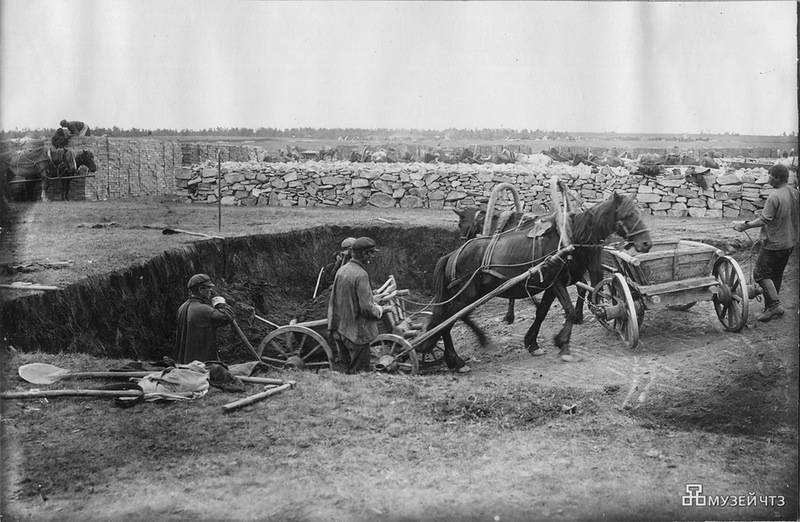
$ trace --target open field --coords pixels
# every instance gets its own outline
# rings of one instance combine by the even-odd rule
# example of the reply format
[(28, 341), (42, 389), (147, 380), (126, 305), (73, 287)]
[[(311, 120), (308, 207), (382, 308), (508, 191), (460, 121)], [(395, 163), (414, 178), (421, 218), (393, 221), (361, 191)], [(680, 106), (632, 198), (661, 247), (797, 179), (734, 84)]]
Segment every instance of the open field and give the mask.
[(282, 149), (288, 146), (296, 146), (303, 150), (318, 150), (323, 147), (349, 146), (354, 147), (367, 145), (375, 147), (386, 146), (437, 146), (448, 147), (493, 146), (497, 147), (506, 146), (514, 150), (541, 152), (554, 147), (575, 150), (588, 148), (605, 150), (615, 148), (621, 151), (635, 149), (672, 149), (676, 147), (679, 151), (698, 150), (749, 149), (798, 150), (798, 138), (789, 136), (689, 135), (644, 135), (605, 133), (575, 133), (568, 137), (556, 137), (539, 140), (524, 139), (494, 140), (479, 139), (475, 140), (450, 138), (443, 134), (439, 139), (426, 138), (400, 135), (388, 137), (353, 137), (346, 140), (314, 138), (310, 137), (274, 138), (215, 136), (203, 136), (179, 137), (179, 141), (194, 142), (212, 142), (244, 144), (262, 147), (270, 151)]
[[(441, 370), (417, 376), (272, 371), (268, 376), (295, 379), (296, 389), (226, 415), (220, 405), (259, 389), (251, 384), (247, 393), (231, 394), (214, 389), (202, 399), (182, 404), (140, 404), (124, 410), (105, 400), (68, 398), (45, 401), (2, 401), (3, 514), (14, 520), (190, 520), (203, 519), (326, 520), (748, 520), (797, 519), (798, 257), (795, 253), (786, 272), (783, 318), (762, 325), (752, 317), (762, 304), (754, 300), (749, 325), (739, 334), (723, 331), (710, 303), (700, 303), (688, 312), (647, 312), (642, 329), (642, 346), (631, 352), (592, 318), (574, 329), (573, 350), (585, 359), (575, 364), (560, 363), (550, 340), (563, 319), (556, 305), (542, 328), (546, 356), (531, 358), (522, 346), (522, 336), (535, 311), (532, 303), (518, 303), (517, 322), (510, 326), (500, 321), (506, 302), (494, 300), (474, 315), (493, 341), (481, 349), (466, 330), (456, 326), (455, 339), (460, 355), (470, 358), (471, 373), (457, 376)], [(158, 199), (105, 202), (12, 203), (13, 216), (3, 223), (0, 265), (70, 260), (71, 266), (22, 274), (2, 273), (2, 283), (16, 278), (61, 286), (122, 269), (199, 240), (189, 235), (163, 235), (142, 225), (157, 223), (188, 230), (216, 233), (216, 207), (177, 204)], [(358, 228), (428, 226), (455, 231), (456, 216), (450, 211), (392, 209), (223, 208), (223, 237), (293, 231), (323, 225)], [(733, 252), (747, 274), (753, 268), (749, 243), (724, 220), (647, 218), (654, 237), (705, 241)], [(77, 370), (100, 370), (127, 362), (78, 354), (29, 352), (2, 361), (2, 389), (30, 389), (15, 373), (20, 364), (39, 361)], [(687, 484), (702, 484), (704, 496), (726, 497), (726, 506), (682, 506)], [(769, 505), (733, 506), (727, 497), (774, 496)], [(384, 245), (384, 256), (416, 245)], [(5, 292), (5, 300), (22, 294)]]

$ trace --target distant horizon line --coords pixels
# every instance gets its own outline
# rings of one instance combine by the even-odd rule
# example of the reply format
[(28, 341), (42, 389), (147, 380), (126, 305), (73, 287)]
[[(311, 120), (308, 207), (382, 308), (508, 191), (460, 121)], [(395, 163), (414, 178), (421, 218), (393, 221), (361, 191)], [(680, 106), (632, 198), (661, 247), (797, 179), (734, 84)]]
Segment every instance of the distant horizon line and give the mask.
[[(125, 128), (114, 125), (110, 126), (100, 125), (93, 127), (89, 128), (106, 129), (116, 129), (121, 132), (154, 132), (173, 131), (178, 134), (185, 133), (200, 133), (212, 131), (228, 132), (233, 131), (251, 131), (255, 133), (261, 130), (270, 130), (280, 132), (303, 131), (352, 131), (381, 133), (400, 132), (423, 133), (471, 132), (491, 131), (496, 132), (540, 134), (547, 134), (554, 133), (568, 135), (582, 134), (589, 135), (686, 136), (740, 136), (763, 137), (797, 137), (797, 131), (783, 132), (772, 134), (753, 134), (730, 131), (703, 131), (665, 132), (630, 131), (578, 131), (570, 130), (515, 128), (499, 127), (465, 128), (448, 127), (443, 129), (429, 128), (372, 127), (229, 127), (183, 128), (168, 128), (164, 127), (148, 128), (131, 127)], [(26, 133), (55, 131), (59, 127), (41, 127), (35, 128), (24, 127), (11, 129), (0, 128), (0, 133)]]

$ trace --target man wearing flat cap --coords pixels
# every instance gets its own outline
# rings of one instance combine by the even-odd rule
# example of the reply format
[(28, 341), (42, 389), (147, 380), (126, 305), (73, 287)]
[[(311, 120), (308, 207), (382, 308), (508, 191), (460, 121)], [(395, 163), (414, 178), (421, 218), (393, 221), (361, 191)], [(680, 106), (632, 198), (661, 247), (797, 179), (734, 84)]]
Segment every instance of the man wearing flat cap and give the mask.
[(355, 240), (351, 247), (352, 258), (337, 271), (330, 296), (328, 310), (328, 327), (347, 368), (347, 373), (355, 373), (370, 370), (370, 344), (378, 335), (378, 324), (384, 312), (391, 310), (390, 306), (381, 306), (375, 302), (366, 267), (371, 261), (376, 251), (376, 242), (368, 237), (362, 237)]
[(214, 306), (211, 305), (214, 285), (210, 277), (206, 274), (194, 274), (188, 281), (187, 286), (190, 292), (190, 296), (180, 307), (177, 314), (176, 359), (178, 363), (183, 364), (189, 363), (195, 360), (203, 362), (220, 359), (216, 344), (216, 331), (218, 327), (230, 323), (232, 316), (223, 312), (225, 305), (224, 299), (220, 297), (214, 298)]
[(352, 255), (351, 249), (357, 238), (349, 237), (344, 239), (341, 243), (339, 252), (337, 252), (332, 270), (333, 275), (345, 264), (351, 259)]

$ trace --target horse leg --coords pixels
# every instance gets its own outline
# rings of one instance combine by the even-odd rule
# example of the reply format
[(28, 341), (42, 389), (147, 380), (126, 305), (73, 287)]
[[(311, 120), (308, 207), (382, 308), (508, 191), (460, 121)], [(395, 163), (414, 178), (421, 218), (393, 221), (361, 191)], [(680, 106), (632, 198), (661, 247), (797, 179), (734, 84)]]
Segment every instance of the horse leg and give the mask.
[(453, 343), (450, 331), (450, 328), (446, 328), (442, 332), (441, 336), (444, 344), (444, 353), (443, 357), (449, 370), (458, 372), (459, 373), (465, 373), (470, 371), (470, 369), (465, 362), (456, 352)]
[[(573, 324), (582, 324), (584, 319), (583, 312), (585, 299), (587, 294), (587, 292), (582, 286), (576, 285), (578, 296), (575, 306), (575, 311), (573, 319)], [(585, 277), (581, 277), (581, 282), (585, 282)]]
[(515, 320), (515, 300), (509, 298), (508, 303), (507, 311), (505, 316), (505, 320), (507, 324), (513, 324)]
[[(469, 315), (464, 315), (461, 319), (472, 331), (476, 336), (482, 348), (487, 345), (488, 340), (485, 333), (472, 319)], [(448, 334), (449, 336), (449, 329)]]
[(555, 298), (555, 295), (551, 288), (546, 289), (540, 301), (536, 308), (536, 315), (534, 321), (526, 333), (524, 339), (525, 346), (531, 355), (536, 356), (543, 355), (547, 352), (538, 345), (537, 339), (542, 324)]
[(42, 171), (41, 174), (42, 181), (41, 192), (41, 202), (48, 202), (50, 201), (47, 195), (48, 178), (48, 174), (46, 171)]
[(567, 290), (562, 284), (555, 284), (552, 288), (560, 303), (564, 310), (565, 316), (565, 321), (560, 331), (555, 335), (553, 340), (555, 345), (559, 348), (559, 356), (562, 361), (567, 362), (576, 362), (582, 359), (570, 353), (569, 345), (574, 319), (575, 310)]

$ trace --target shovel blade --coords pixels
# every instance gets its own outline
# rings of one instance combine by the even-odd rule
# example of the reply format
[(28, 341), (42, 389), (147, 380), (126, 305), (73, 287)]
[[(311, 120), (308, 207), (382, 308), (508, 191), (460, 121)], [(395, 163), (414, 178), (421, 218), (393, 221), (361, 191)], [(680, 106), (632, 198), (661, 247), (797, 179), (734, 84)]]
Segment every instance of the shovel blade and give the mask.
[(19, 377), (30, 383), (43, 385), (48, 384), (52, 384), (60, 380), (61, 378), (70, 373), (68, 370), (46, 363), (31, 363), (20, 367), (18, 370)]

